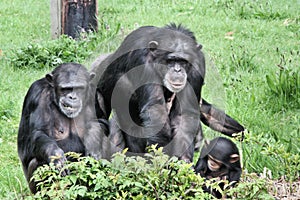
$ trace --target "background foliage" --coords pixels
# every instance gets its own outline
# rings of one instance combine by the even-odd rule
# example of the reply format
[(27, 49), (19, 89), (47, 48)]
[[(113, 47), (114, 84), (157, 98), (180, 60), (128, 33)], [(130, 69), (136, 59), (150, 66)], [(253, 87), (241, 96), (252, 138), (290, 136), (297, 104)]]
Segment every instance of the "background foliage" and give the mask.
[[(71, 61), (83, 62), (88, 68), (98, 54), (114, 51), (126, 35), (133, 30), (142, 25), (151, 25), (162, 26), (170, 22), (182, 23), (194, 32), (198, 40), (203, 46), (208, 62), (208, 74), (203, 96), (223, 109), (230, 115), (242, 123), (249, 131), (243, 143), (238, 145), (242, 152), (244, 169), (248, 172), (262, 173), (266, 169), (270, 170), (273, 179), (278, 179), (282, 177), (286, 180), (292, 182), (299, 179), (300, 164), (300, 123), (299, 80), (300, 68), (299, 64), (300, 38), (300, 6), (298, 0), (283, 1), (273, 0), (252, 1), (248, 0), (183, 0), (162, 1), (154, 0), (150, 1), (136, 0), (114, 0), (110, 1), (98, 0), (99, 9), (98, 16), (100, 28), (98, 33), (83, 37), (80, 41), (75, 42), (65, 38), (53, 41), (50, 37), (50, 16), (49, 1), (45, 0), (38, 1), (4, 0), (0, 2), (0, 161), (0, 197), (11, 199), (17, 199), (28, 193), (28, 189), (17, 154), (16, 141), (18, 125), (24, 96), (32, 82), (42, 77), (54, 67), (56, 63)], [(211, 138), (219, 134), (205, 128), (205, 138)]]

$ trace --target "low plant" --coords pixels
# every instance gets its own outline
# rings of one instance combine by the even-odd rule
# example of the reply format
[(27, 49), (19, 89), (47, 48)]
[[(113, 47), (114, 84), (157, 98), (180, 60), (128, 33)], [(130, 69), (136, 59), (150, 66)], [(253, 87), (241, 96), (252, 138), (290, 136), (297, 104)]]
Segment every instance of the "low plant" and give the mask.
[(262, 178), (257, 175), (253, 173), (252, 174), (248, 174), (244, 173), (241, 178), (242, 179), (239, 183), (235, 188), (231, 188), (228, 192), (229, 195), (238, 199), (262, 199), (260, 200), (275, 199), (268, 192), (268, 188), (270, 187), (267, 181), (267, 179)]
[(230, 58), (230, 69), (232, 72), (239, 71), (244, 71), (251, 72), (257, 69), (257, 65), (255, 63), (253, 59), (255, 58), (256, 54), (252, 53), (249, 52), (248, 49), (242, 46), (235, 47), (231, 46), (231, 53), (232, 51)]
[(268, 0), (257, 0), (249, 1), (243, 0), (245, 1), (223, 0), (219, 0), (215, 1), (216, 6), (220, 8), (225, 14), (229, 16), (231, 15), (239, 17), (241, 19), (253, 19), (268, 20), (283, 19), (287, 18), (289, 14), (287, 10), (284, 11), (286, 12), (279, 11), (278, 9), (274, 8), (274, 4), (272, 1)]
[(96, 33), (83, 34), (79, 40), (75, 40), (63, 34), (59, 39), (45, 42), (43, 43), (30, 43), (26, 46), (16, 49), (12, 50), (9, 54), (7, 58), (11, 66), (22, 69), (24, 68), (41, 69), (50, 67), (51, 68), (55, 67), (60, 64), (67, 62), (73, 62), (84, 63), (88, 57), (92, 55), (97, 49), (100, 43), (115, 36), (119, 31), (121, 25), (117, 24), (114, 30), (106, 29), (104, 25), (99, 28), (102, 30)]
[(268, 86), (267, 93), (272, 105), (276, 104), (275, 108), (287, 109), (296, 108), (300, 108), (300, 64), (299, 66), (300, 61), (299, 56), (300, 58), (300, 51), (293, 51), (282, 53), (277, 48), (277, 52), (280, 57), (280, 62), (277, 66), (279, 70), (274, 74), (270, 74), (266, 75), (266, 81)]
[(291, 139), (288, 146), (287, 147), (280, 143), (281, 142), (274, 143), (276, 144), (269, 145), (263, 149), (262, 154), (269, 156), (275, 159), (278, 159), (281, 164), (282, 162), (282, 165), (277, 169), (280, 170), (281, 177), (285, 177), (285, 180), (290, 182), (294, 181), (300, 177), (300, 155), (297, 153), (291, 152)]
[(57, 40), (50, 41), (43, 43), (31, 43), (26, 46), (13, 51), (8, 58), (9, 61), (13, 67), (20, 68), (26, 68), (41, 69), (47, 67), (51, 68), (56, 66), (64, 62), (82, 62), (86, 57), (90, 55), (91, 52), (88, 51), (86, 47), (88, 45), (84, 42), (78, 42), (66, 36), (63, 36)]
[[(275, 139), (269, 137), (268, 134), (274, 134), (272, 133), (249, 134), (248, 133), (244, 139), (242, 148), (243, 154), (243, 159), (244, 167), (250, 172), (262, 172), (266, 168), (268, 168), (272, 174), (272, 178), (276, 180), (282, 178), (286, 181), (290, 182), (297, 181), (300, 175), (300, 160), (299, 149), (298, 144), (300, 140), (297, 133), (297, 129), (289, 135), (293, 135), (294, 139), (289, 138), (289, 136), (278, 136), (274, 135)], [(256, 160), (256, 163), (249, 162), (250, 158)]]
[(180, 198), (187, 199), (212, 199), (211, 195), (203, 192), (202, 187), (204, 183), (204, 179), (194, 173), (191, 167), (192, 165), (183, 162), (174, 157), (171, 158), (162, 152), (162, 147), (157, 150), (153, 146), (148, 153), (143, 157), (127, 157), (124, 153), (116, 153), (110, 162), (106, 160), (101, 160), (97, 161), (90, 157), (79, 157), (75, 154), (71, 154), (78, 159), (78, 162), (68, 162), (62, 170), (68, 169), (70, 175), (62, 177), (53, 164), (48, 165), (38, 168), (33, 178), (38, 182), (38, 186), (40, 190), (33, 198), (64, 199), (74, 199), (78, 198), (95, 199), (176, 199)]
[[(114, 155), (111, 161), (103, 160), (98, 161), (90, 157), (79, 157), (79, 155), (72, 152), (68, 154), (79, 161), (75, 162), (67, 162), (63, 169), (57, 170), (53, 164), (48, 165), (38, 168), (32, 179), (38, 182), (39, 191), (33, 196), (27, 196), (28, 199), (125, 199), (137, 199), (135, 200), (147, 199), (215, 199), (209, 193), (205, 193), (202, 189), (204, 185), (213, 189), (220, 191), (224, 196), (229, 195), (233, 197), (245, 198), (256, 197), (268, 197), (266, 190), (266, 183), (261, 179), (254, 179), (248, 183), (248, 180), (242, 181), (238, 188), (232, 189), (227, 181), (225, 181), (225, 190), (222, 192), (219, 186), (220, 181), (212, 180), (208, 181), (193, 172), (192, 165), (179, 160), (174, 157), (170, 157), (162, 152), (162, 148), (157, 149), (153, 145), (143, 157), (138, 156), (128, 157), (125, 155), (126, 151)], [(69, 175), (63, 176), (59, 173), (63, 170), (69, 170)]]

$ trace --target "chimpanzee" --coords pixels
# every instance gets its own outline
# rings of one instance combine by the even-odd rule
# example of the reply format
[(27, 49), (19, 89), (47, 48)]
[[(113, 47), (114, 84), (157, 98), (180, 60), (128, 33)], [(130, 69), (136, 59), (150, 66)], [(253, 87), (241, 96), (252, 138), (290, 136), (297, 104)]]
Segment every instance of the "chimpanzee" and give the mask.
[[(127, 36), (115, 53), (109, 55), (91, 69), (98, 77), (93, 80), (98, 81), (96, 97), (96, 110), (98, 118), (108, 119), (113, 108), (113, 124), (110, 125), (116, 131), (110, 131), (110, 134), (117, 134), (116, 137), (109, 135), (115, 141), (122, 142), (121, 146), (128, 148), (130, 152), (143, 153), (148, 145), (155, 144), (159, 146), (164, 146), (164, 150), (170, 155), (174, 155), (186, 161), (191, 162), (193, 157), (195, 136), (198, 132), (202, 133), (200, 123), (200, 113), (199, 104), (201, 97), (201, 89), (204, 82), (205, 72), (205, 63), (204, 56), (201, 50), (202, 46), (197, 43), (194, 34), (189, 30), (180, 25), (171, 24), (164, 27), (145, 26), (134, 31)], [(206, 120), (210, 126), (208, 115), (204, 115)], [(102, 94), (104, 99), (98, 98), (98, 94)], [(100, 106), (104, 102), (104, 111)], [(211, 114), (211, 110), (207, 110), (207, 114)], [(213, 126), (217, 123), (210, 123)], [(220, 130), (220, 126), (215, 128)], [(118, 137), (123, 135), (123, 139)]]
[[(18, 153), (23, 166), (23, 169), (30, 188), (34, 194), (36, 191), (36, 184), (30, 180), (35, 170), (40, 166), (48, 163), (53, 159), (56, 166), (60, 169), (66, 160), (64, 152), (76, 152), (85, 155), (91, 155), (99, 158), (101, 155), (100, 149), (101, 145), (101, 136), (106, 133), (105, 126), (98, 123), (95, 112), (94, 101), (94, 93), (96, 88), (92, 89), (90, 82), (95, 75), (88, 72), (84, 66), (76, 63), (66, 63), (60, 65), (43, 78), (34, 82), (27, 93), (24, 101), (22, 113), (18, 134)], [(68, 172), (62, 171), (63, 175)]]
[[(233, 184), (230, 186), (234, 186), (239, 180), (242, 172), (241, 167), (240, 160), (239, 151), (236, 145), (230, 140), (226, 138), (222, 137), (216, 137), (216, 138), (207, 143), (205, 143), (201, 151), (199, 159), (196, 164), (195, 169), (196, 173), (200, 173), (201, 176), (207, 178), (205, 179), (218, 178), (221, 180), (227, 180)], [(222, 196), (220, 192), (213, 190), (212, 192), (210, 188), (204, 187), (204, 190), (211, 193), (218, 198), (221, 198)], [(220, 183), (221, 189), (224, 189), (224, 183)]]

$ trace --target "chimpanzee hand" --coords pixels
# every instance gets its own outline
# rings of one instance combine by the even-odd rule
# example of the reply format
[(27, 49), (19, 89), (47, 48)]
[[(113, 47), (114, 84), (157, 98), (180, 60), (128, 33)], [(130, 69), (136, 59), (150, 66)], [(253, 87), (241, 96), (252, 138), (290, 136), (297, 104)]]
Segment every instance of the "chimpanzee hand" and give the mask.
[(59, 170), (61, 175), (63, 176), (67, 176), (65, 175), (69, 174), (69, 170), (66, 168), (64, 168), (65, 163), (67, 160), (64, 154), (64, 151), (62, 149), (58, 148), (54, 150), (53, 149), (52, 155), (54, 156), (50, 156), (50, 161), (53, 162), (57, 170)]

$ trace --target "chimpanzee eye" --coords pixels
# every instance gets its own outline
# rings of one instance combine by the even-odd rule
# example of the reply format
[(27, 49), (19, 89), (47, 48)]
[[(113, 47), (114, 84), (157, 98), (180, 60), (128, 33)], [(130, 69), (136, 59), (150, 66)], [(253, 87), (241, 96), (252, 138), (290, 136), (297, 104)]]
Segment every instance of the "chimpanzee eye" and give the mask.
[(168, 60), (167, 63), (168, 67), (171, 67), (175, 65), (175, 60)]
[(73, 92), (74, 89), (71, 87), (61, 87), (60, 89), (59, 87), (59, 92), (63, 94), (65, 94)]
[(177, 59), (173, 56), (171, 56), (167, 58), (167, 62), (171, 62), (176, 60)]

